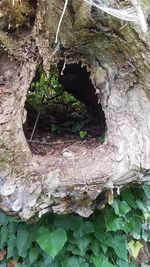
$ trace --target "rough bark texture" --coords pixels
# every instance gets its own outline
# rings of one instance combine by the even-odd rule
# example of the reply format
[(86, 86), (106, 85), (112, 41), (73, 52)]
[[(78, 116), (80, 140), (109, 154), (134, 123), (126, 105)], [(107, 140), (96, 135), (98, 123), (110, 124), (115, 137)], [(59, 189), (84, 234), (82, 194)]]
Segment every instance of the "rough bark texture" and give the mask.
[[(63, 0), (38, 0), (37, 4), (33, 1), (34, 5), (27, 6), (26, 17), (32, 17), (32, 22), (28, 28), (24, 26), (28, 19), (20, 19), (17, 7), (13, 12), (18, 12), (15, 18), (19, 20), (15, 22), (13, 16), (8, 16), (15, 29), (17, 23), (20, 24), (20, 29), (6, 32), (5, 28), (8, 20), (7, 13), (3, 17), (3, 25), (1, 22), (0, 38), (2, 45), (0, 51), (1, 58), (0, 63), (0, 192), (1, 199), (0, 208), (8, 213), (19, 215), (22, 219), (27, 220), (36, 214), (40, 214), (50, 211), (61, 213), (75, 212), (83, 216), (89, 216), (91, 212), (91, 204), (103, 190), (110, 190), (133, 182), (141, 183), (150, 179), (150, 46), (150, 32), (142, 33), (139, 25), (123, 22), (93, 8), (80, 0), (70, 0), (59, 33), (59, 40), (58, 45), (54, 44), (57, 27), (64, 4)], [(106, 139), (104, 144), (90, 149), (81, 144), (66, 145), (66, 149), (53, 154), (49, 153), (45, 157), (32, 155), (23, 132), (24, 104), (26, 99), (26, 95), (39, 63), (42, 62), (46, 71), (55, 72), (58, 62), (62, 59), (66, 64), (82, 62), (91, 73), (91, 80), (96, 89), (96, 93), (104, 111), (107, 125)], [(118, 8), (124, 1), (106, 0), (107, 4)], [(150, 11), (149, 1), (144, 0), (143, 5), (144, 12), (148, 15)], [(15, 0), (15, 5), (21, 5), (24, 10), (24, 2)], [(2, 2), (3, 13), (7, 7)], [(10, 5), (6, 11), (10, 13)], [(1, 1), (6, 3), (11, 1)]]

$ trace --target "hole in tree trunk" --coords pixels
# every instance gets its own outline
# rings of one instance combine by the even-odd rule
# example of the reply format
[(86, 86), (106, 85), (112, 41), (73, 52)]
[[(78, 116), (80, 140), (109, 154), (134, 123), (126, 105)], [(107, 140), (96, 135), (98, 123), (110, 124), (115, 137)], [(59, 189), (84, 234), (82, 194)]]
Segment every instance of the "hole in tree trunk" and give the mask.
[[(64, 147), (71, 143), (77, 142), (77, 143), (88, 146), (95, 145), (99, 145), (104, 142), (104, 135), (106, 127), (105, 116), (100, 103), (98, 105), (98, 99), (93, 85), (90, 79), (90, 74), (85, 67), (80, 63), (68, 64), (64, 66), (64, 62), (60, 61), (58, 64), (59, 76), (54, 75), (46, 76), (40, 66), (28, 92), (25, 108), (27, 111), (27, 118), (24, 127), (24, 131), (32, 152), (35, 154), (45, 155), (49, 146), (55, 146), (56, 149)], [(43, 154), (43, 146), (45, 148)]]

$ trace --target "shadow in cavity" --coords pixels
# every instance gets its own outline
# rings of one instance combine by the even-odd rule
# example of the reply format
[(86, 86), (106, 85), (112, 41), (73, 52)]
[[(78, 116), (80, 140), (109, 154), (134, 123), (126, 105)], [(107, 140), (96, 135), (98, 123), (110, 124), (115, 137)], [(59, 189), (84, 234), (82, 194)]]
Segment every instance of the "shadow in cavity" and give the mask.
[[(60, 61), (58, 65), (58, 69), (59, 73), (58, 76), (50, 74), (48, 78), (41, 67), (38, 69), (29, 89), (25, 106), (27, 113), (26, 121), (23, 126), (25, 135), (29, 143), (31, 149), (34, 154), (38, 154), (45, 155), (50, 144), (50, 149), (55, 143), (55, 147), (58, 151), (58, 145), (62, 150), (62, 146), (69, 146), (69, 142), (83, 141), (89, 146), (99, 144), (98, 138), (105, 135), (106, 124), (105, 115), (100, 104), (98, 104), (98, 98), (95, 92), (95, 89), (90, 79), (90, 74), (85, 67), (81, 63), (77, 64), (67, 64), (63, 70), (64, 62)], [(46, 152), (40, 152), (43, 151), (43, 146), (46, 146)]]
[(99, 135), (104, 134), (104, 133), (106, 129), (106, 123), (105, 116), (104, 112), (100, 103), (98, 103), (98, 99), (94, 86), (91, 81), (90, 78), (90, 72), (87, 71), (86, 66), (82, 66), (82, 65), (81, 61), (80, 63), (66, 64), (64, 69), (63, 70), (64, 62), (65, 61), (61, 61), (58, 63), (59, 75), (59, 82), (64, 86), (65, 90), (71, 94), (77, 99), (83, 103), (84, 103), (87, 109), (88, 114), (94, 123), (99, 126), (98, 128), (99, 132), (95, 135)]

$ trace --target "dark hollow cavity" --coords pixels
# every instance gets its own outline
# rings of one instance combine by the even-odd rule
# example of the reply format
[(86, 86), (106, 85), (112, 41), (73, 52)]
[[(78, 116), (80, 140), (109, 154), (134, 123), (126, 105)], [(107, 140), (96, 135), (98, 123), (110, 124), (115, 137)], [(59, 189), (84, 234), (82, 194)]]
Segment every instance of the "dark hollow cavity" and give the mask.
[(100, 126), (101, 130), (102, 131), (98, 134), (104, 134), (104, 133), (106, 129), (106, 123), (105, 116), (104, 112), (100, 103), (98, 103), (98, 99), (94, 86), (91, 81), (90, 78), (90, 71), (89, 73), (84, 65), (83, 67), (81, 62), (77, 64), (76, 63), (72, 64), (66, 64), (64, 70), (63, 69), (64, 63), (65, 62), (61, 61), (58, 64), (59, 76), (59, 80), (60, 84), (62, 84), (67, 92), (71, 94), (77, 99), (81, 102), (84, 103), (87, 109), (89, 115), (90, 115), (94, 122), (95, 122)]
[[(35, 154), (39, 153), (42, 155), (41, 149), (38, 145), (57, 143), (57, 139), (62, 141), (61, 143), (65, 142), (85, 140), (91, 142), (85, 144), (94, 144), (99, 143), (99, 137), (104, 135), (106, 128), (106, 123), (105, 116), (100, 103), (98, 105), (98, 98), (93, 85), (90, 79), (90, 74), (85, 67), (81, 63), (75, 64), (66, 64), (63, 71), (64, 62), (60, 61), (58, 65), (58, 69), (59, 73), (58, 76), (53, 75), (57, 81), (56, 86), (61, 88), (61, 94), (54, 90), (54, 97), (50, 95), (43, 101), (40, 109), (36, 107), (36, 102), (41, 95), (45, 87), (45, 81), (53, 76), (51, 73), (48, 78), (43, 71), (42, 66), (38, 69), (29, 89), (25, 106), (27, 113), (26, 123), (23, 126), (25, 135), (30, 145), (31, 151)], [(41, 83), (41, 75), (45, 75), (44, 82)], [(51, 87), (51, 83), (46, 84), (46, 90)]]

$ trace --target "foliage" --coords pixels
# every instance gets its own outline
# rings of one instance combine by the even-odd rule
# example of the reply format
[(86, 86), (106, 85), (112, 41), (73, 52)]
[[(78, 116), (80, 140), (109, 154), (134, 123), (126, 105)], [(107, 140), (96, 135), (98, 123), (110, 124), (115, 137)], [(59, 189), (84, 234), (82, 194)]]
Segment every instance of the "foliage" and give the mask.
[(43, 71), (39, 70), (37, 75), (37, 79), (36, 80), (32, 82), (30, 90), (28, 92), (27, 98), (27, 102), (32, 106), (38, 111), (44, 108), (44, 103), (50, 100), (51, 99), (57, 98), (57, 97), (62, 95), (63, 93), (63, 89), (61, 85), (59, 84), (57, 76), (53, 75), (51, 75), (47, 76)]
[[(137, 258), (145, 242), (150, 242), (150, 208), (147, 204), (150, 190), (150, 184), (146, 184), (141, 188), (127, 188), (122, 191), (120, 195), (116, 197), (111, 205), (107, 204), (103, 210), (96, 210), (90, 218), (83, 218), (78, 216), (46, 214), (38, 222), (33, 225), (18, 221), (0, 213), (0, 266), (4, 267), (6, 264), (11, 263), (10, 266), (23, 267), (111, 267), (135, 267)], [(150, 260), (146, 259), (142, 266), (150, 266)]]
[(84, 139), (87, 135), (87, 131), (80, 131), (79, 134), (81, 139)]
[[(53, 133), (60, 133), (69, 128), (69, 131), (73, 133), (79, 133), (80, 138), (83, 139), (87, 134), (87, 133), (83, 135), (80, 131), (83, 126), (83, 121), (87, 116), (87, 112), (84, 104), (79, 101), (72, 95), (67, 92), (61, 85), (58, 80), (58, 76), (50, 74), (48, 77), (40, 68), (37, 73), (37, 76), (33, 82), (32, 82), (30, 90), (28, 92), (27, 99), (27, 103), (34, 108), (37, 112), (41, 112), (45, 113), (47, 112), (50, 114), (49, 119), (50, 128)], [(53, 119), (52, 121), (50, 120), (51, 116)], [(59, 113), (59, 118), (57, 117)], [(59, 120), (61, 116), (61, 121)]]

